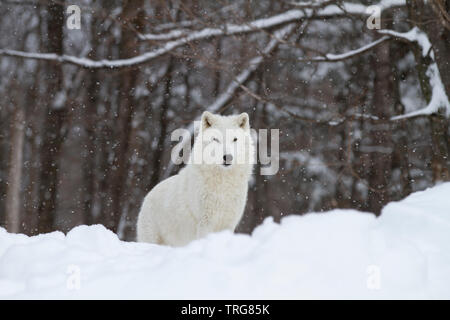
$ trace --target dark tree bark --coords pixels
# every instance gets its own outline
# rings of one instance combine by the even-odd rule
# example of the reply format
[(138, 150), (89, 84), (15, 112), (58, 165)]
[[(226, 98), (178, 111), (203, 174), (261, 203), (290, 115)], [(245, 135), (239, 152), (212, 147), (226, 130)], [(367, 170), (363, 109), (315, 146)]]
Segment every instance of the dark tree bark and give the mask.
[(450, 139), (448, 132), (450, 121), (444, 117), (440, 115), (432, 115), (429, 117), (430, 123), (432, 142), (432, 150), (433, 154), (431, 162), (431, 167), (433, 174), (433, 182), (442, 181), (446, 181), (450, 180), (450, 161), (449, 157)]
[[(450, 7), (450, 1), (446, 0), (442, 0), (430, 1), (426, 3), (422, 0), (408, 0), (409, 17), (413, 26), (417, 26), (426, 33), (433, 47), (434, 55), (447, 96), (450, 97), (450, 28), (441, 14), (445, 13), (440, 11), (446, 9), (447, 18)], [(442, 113), (429, 116), (432, 145), (432, 152), (431, 167), (433, 174), (433, 181), (446, 181), (450, 180), (450, 139), (448, 135), (448, 129), (450, 122)], [(428, 57), (423, 57), (418, 46), (414, 46), (413, 50), (416, 60), (416, 66), (423, 95), (428, 104), (431, 99), (432, 88), (429, 82), (429, 78), (426, 72), (429, 66), (433, 61)]]
[(12, 119), (10, 139), (10, 146), (7, 184), (5, 212), (6, 212), (6, 228), (8, 232), (15, 233), (19, 232), (21, 221), (21, 183), (22, 179), (23, 157), (24, 136), (25, 130), (25, 110), (20, 106), (14, 106)]
[[(368, 201), (368, 210), (379, 215), (383, 206), (389, 201), (389, 185), (391, 173), (392, 147), (393, 149), (390, 124), (386, 123), (369, 123), (369, 134), (371, 139), (370, 152), (370, 168), (368, 180), (369, 184)], [(393, 78), (391, 70), (390, 43), (385, 43), (375, 48), (374, 65), (374, 70), (375, 74), (372, 109), (372, 114), (383, 120), (389, 119), (393, 115), (393, 111), (395, 103), (393, 92)]]
[[(116, 232), (122, 213), (122, 206), (121, 199), (126, 198), (128, 190), (124, 184), (127, 175), (129, 163), (127, 159), (132, 120), (136, 102), (134, 96), (137, 80), (138, 69), (132, 68), (120, 75), (120, 86), (118, 110), (116, 119), (117, 137), (116, 141), (117, 145), (114, 150), (114, 159), (112, 164), (111, 191), (111, 207), (103, 212), (106, 227)], [(143, 0), (129, 1), (124, 4), (123, 10), (120, 19), (123, 23), (130, 25), (130, 27), (122, 29), (119, 58), (124, 59), (136, 56), (139, 51), (139, 44), (138, 39), (134, 30), (142, 31), (145, 15), (142, 9), (143, 5)]]
[(153, 158), (151, 167), (153, 171), (151, 176), (150, 183), (147, 190), (149, 190), (155, 186), (159, 182), (162, 164), (164, 147), (164, 143), (167, 137), (168, 122), (167, 115), (170, 106), (170, 102), (172, 78), (172, 74), (174, 67), (174, 57), (169, 58), (168, 66), (164, 83), (163, 98), (159, 113), (159, 121), (160, 129), (159, 134), (157, 138), (157, 144), (155, 149), (153, 152)]
[[(160, 180), (163, 157), (164, 143), (167, 137), (168, 123), (167, 114), (170, 107), (171, 91), (173, 80), (173, 73), (175, 69), (175, 57), (169, 56), (166, 73), (163, 81), (163, 94), (162, 101), (159, 112), (159, 122), (160, 128), (158, 137), (156, 147), (153, 151), (151, 167), (152, 172), (147, 190), (151, 190)], [(170, 10), (166, 6), (165, 10), (170, 20), (178, 21), (180, 16), (181, 11), (177, 7), (175, 10), (175, 16), (172, 18), (170, 14)], [(186, 81), (187, 89), (189, 88), (188, 83), (188, 75)], [(189, 104), (190, 103), (189, 98), (184, 103)], [(185, 95), (189, 95), (188, 91)]]
[(29, 95), (28, 100), (26, 115), (27, 130), (32, 133), (27, 137), (26, 145), (27, 143), (29, 146), (29, 152), (32, 156), (28, 160), (28, 166), (26, 166), (25, 175), (28, 176), (28, 182), (25, 188), (24, 211), (25, 216), (22, 224), (23, 232), (29, 235), (34, 235), (37, 233), (39, 201), (40, 179), (41, 168), (40, 163), (40, 159), (41, 147), (39, 142), (41, 133), (39, 129), (39, 117), (36, 117), (36, 114), (43, 115), (39, 107), (41, 98), (39, 95), (39, 90), (40, 86), (39, 79), (42, 74), (40, 66), (39, 64), (36, 71), (34, 83), (35, 84)]
[[(29, 89), (28, 100), (25, 108), (26, 112), (27, 131), (31, 132), (26, 137), (26, 143), (29, 147), (29, 152), (31, 156), (28, 160), (28, 164), (24, 173), (27, 178), (27, 184), (24, 191), (26, 195), (24, 201), (25, 211), (24, 209), (25, 216), (22, 224), (23, 228), (23, 232), (29, 235), (33, 235), (37, 234), (38, 217), (41, 167), (40, 165), (41, 143), (41, 132), (40, 128), (41, 120), (46, 111), (42, 112), (41, 108), (43, 97), (39, 94), (46, 85), (40, 80), (44, 73), (45, 64), (37, 64), (34, 76), (33, 87)], [(39, 34), (44, 32), (46, 26), (46, 22), (43, 9), (45, 5), (37, 3), (36, 8), (38, 13), (37, 17), (38, 21), (37, 30)], [(45, 38), (41, 36), (37, 45), (38, 52), (43, 51), (46, 47), (45, 42)]]
[(216, 61), (217, 61), (219, 65), (215, 67), (217, 67), (217, 68), (214, 73), (214, 81), (213, 96), (217, 98), (220, 93), (221, 85), (221, 75), (220, 62), (222, 58), (222, 40), (223, 39), (220, 38), (216, 39)]
[[(97, 133), (96, 129), (100, 119), (97, 114), (97, 110), (99, 106), (99, 98), (100, 80), (98, 70), (88, 70), (86, 73), (86, 87), (85, 108), (83, 112), (86, 134), (84, 149), (84, 157), (82, 166), (83, 170), (84, 180), (83, 192), (84, 198), (83, 205), (84, 213), (83, 222), (89, 225), (94, 223), (94, 217), (97, 213), (93, 211), (94, 202), (100, 192), (96, 186), (98, 180), (96, 174), (96, 155), (105, 150), (96, 150)], [(94, 15), (91, 19), (91, 24), (90, 28), (91, 34), (91, 49), (88, 55), (90, 59), (98, 59), (97, 50), (99, 45), (98, 24), (98, 17)]]
[[(267, 197), (266, 189), (267, 183), (267, 177), (260, 175), (261, 164), (257, 163), (254, 169), (256, 173), (255, 176), (255, 182), (252, 190), (249, 189), (249, 193), (253, 191), (253, 201), (251, 211), (247, 208), (246, 213), (250, 213), (250, 219), (247, 219), (247, 224), (245, 227), (245, 231), (249, 233), (266, 218), (268, 214), (265, 201)], [(255, 99), (254, 101), (252, 119), (252, 128), (259, 129), (265, 128), (265, 124), (267, 121), (267, 115), (266, 104)], [(264, 73), (261, 69), (255, 76), (257, 84), (256, 94), (260, 95), (263, 90), (263, 77)], [(255, 142), (256, 149), (255, 152), (258, 152), (257, 147)], [(268, 137), (268, 141), (270, 141), (270, 137)]]
[[(62, 64), (49, 64), (48, 67), (45, 80), (48, 86), (47, 93), (48, 97), (47, 112), (44, 123), (43, 130), (43, 141), (41, 153), (41, 167), (38, 214), (39, 219), (38, 226), (38, 233), (44, 233), (49, 232), (53, 230), (57, 200), (58, 185), (59, 159), (60, 152), (63, 141), (63, 125), (65, 121), (67, 113), (65, 106), (60, 104), (63, 77)], [(59, 54), (63, 54), (64, 5), (62, 1), (50, 1), (47, 7), (47, 14), (48, 52)]]
[[(409, 123), (405, 121), (401, 121), (393, 131), (398, 133), (396, 139), (397, 143), (393, 153), (393, 162), (392, 167), (400, 169), (401, 175), (401, 181), (400, 179), (401, 190), (394, 199), (396, 200), (408, 196), (412, 191), (412, 180), (410, 170), (409, 147), (408, 138), (410, 133), (409, 130)], [(402, 114), (405, 112), (405, 108), (401, 100), (400, 85), (400, 81), (396, 81), (394, 90), (395, 102), (395, 112), (398, 114)], [(405, 46), (400, 49), (396, 49), (397, 58), (406, 55)], [(394, 67), (394, 74), (396, 79), (401, 79), (402, 75), (398, 73), (398, 68)]]

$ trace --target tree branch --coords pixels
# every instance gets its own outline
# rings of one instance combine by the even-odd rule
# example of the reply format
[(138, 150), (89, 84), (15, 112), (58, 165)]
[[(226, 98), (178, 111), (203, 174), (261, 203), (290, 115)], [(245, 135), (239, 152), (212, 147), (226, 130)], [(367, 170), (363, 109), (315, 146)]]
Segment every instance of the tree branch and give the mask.
[(353, 50), (340, 54), (326, 54), (322, 57), (308, 58), (299, 58), (298, 61), (305, 62), (335, 62), (344, 60), (355, 57), (368, 51), (380, 44), (392, 38), (388, 36), (385, 36), (360, 48)]
[[(240, 25), (231, 24), (227, 24), (222, 28), (207, 28), (182, 36), (186, 32), (183, 30), (173, 30), (163, 35), (151, 35), (149, 40), (155, 40), (155, 37), (170, 39), (175, 36), (182, 38), (167, 42), (162, 46), (154, 50), (132, 58), (126, 59), (110, 60), (104, 59), (98, 61), (66, 55), (59, 55), (52, 53), (31, 53), (6, 49), (0, 49), (0, 56), (5, 56), (19, 58), (23, 58), (72, 64), (87, 69), (110, 69), (131, 67), (146, 63), (192, 41), (208, 39), (213, 37), (224, 36), (260, 31), (292, 22), (296, 22), (301, 19), (316, 17), (327, 17), (339, 15), (353, 14), (358, 15), (367, 15), (366, 6), (352, 3), (343, 3), (341, 7), (333, 4), (319, 10), (306, 9), (302, 10), (295, 9), (267, 18), (258, 20)], [(385, 0), (381, 0), (378, 5), (382, 10), (405, 5), (405, 0), (392, 0), (388, 2)], [(141, 35), (141, 38), (145, 39), (146, 35)]]
[[(207, 28), (196, 31), (189, 31), (185, 29), (175, 29), (163, 34), (145, 34), (139, 36), (141, 40), (168, 40), (177, 39), (183, 37), (189, 37), (193, 40), (205, 39), (207, 38), (225, 35), (226, 36), (260, 31), (303, 19), (314, 18), (326, 18), (344, 16), (349, 14), (367, 16), (367, 6), (361, 4), (349, 3), (345, 3), (337, 5), (329, 1), (320, 5), (320, 9), (316, 6), (299, 9), (293, 9), (268, 18), (259, 19), (241, 24), (225, 24), (224, 26), (213, 28)], [(389, 1), (383, 0), (376, 4), (383, 10), (406, 5), (405, 0), (393, 0)]]

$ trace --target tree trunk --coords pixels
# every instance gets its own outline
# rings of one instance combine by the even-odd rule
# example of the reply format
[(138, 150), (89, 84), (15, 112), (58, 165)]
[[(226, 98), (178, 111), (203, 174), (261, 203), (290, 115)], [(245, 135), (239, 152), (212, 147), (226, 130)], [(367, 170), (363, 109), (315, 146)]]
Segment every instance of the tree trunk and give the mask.
[[(27, 126), (26, 131), (31, 132), (26, 137), (25, 145), (29, 145), (29, 154), (31, 155), (28, 161), (29, 165), (24, 167), (24, 176), (28, 177), (26, 186), (24, 192), (25, 196), (24, 203), (24, 217), (22, 217), (22, 232), (28, 235), (34, 235), (37, 233), (39, 200), (39, 183), (41, 168), (40, 161), (41, 121), (40, 121), (45, 113), (41, 111), (42, 99), (41, 92), (46, 85), (42, 83), (43, 69), (47, 66), (40, 62), (36, 67), (34, 74), (34, 85), (30, 89), (26, 104), (26, 120)], [(37, 31), (42, 32), (46, 22), (44, 18), (42, 8), (46, 6), (42, 4), (36, 4), (38, 14), (37, 17), (38, 20)], [(46, 47), (44, 41), (44, 37), (40, 37), (37, 46), (37, 51), (42, 52)]]
[(21, 202), (20, 198), (22, 170), (23, 164), (23, 154), (25, 118), (25, 113), (22, 107), (16, 106), (14, 109), (14, 113), (12, 118), (13, 122), (11, 127), (10, 144), (10, 151), (7, 186), (5, 211), (6, 213), (6, 227), (9, 232), (14, 233), (18, 233), (20, 228)]
[[(83, 219), (84, 223), (89, 225), (94, 223), (94, 202), (98, 197), (96, 185), (96, 155), (102, 150), (96, 150), (97, 132), (96, 127), (100, 120), (97, 115), (97, 111), (99, 99), (100, 80), (98, 70), (90, 70), (86, 72), (86, 86), (87, 86), (85, 99), (86, 103), (86, 107), (83, 113), (86, 133), (85, 142), (84, 158), (82, 163), (84, 179), (83, 184), (84, 194), (83, 205), (84, 215)], [(98, 33), (98, 17), (93, 15), (90, 26), (91, 38), (91, 49), (88, 55), (90, 59), (97, 60), (97, 48), (99, 44), (100, 37)]]
[[(135, 109), (135, 102), (134, 94), (137, 83), (137, 77), (138, 69), (132, 68), (124, 72), (120, 77), (119, 109), (116, 120), (118, 137), (117, 138), (117, 145), (114, 151), (114, 158), (112, 166), (111, 197), (111, 203), (110, 212), (104, 212), (105, 226), (115, 232), (117, 232), (117, 228), (122, 214), (122, 199), (126, 199), (128, 194), (127, 189), (124, 185), (127, 175), (129, 163), (128, 158), (129, 141), (131, 130), (133, 114)], [(145, 15), (142, 9), (143, 0), (125, 2), (121, 17), (122, 23), (127, 23), (131, 25), (134, 30), (142, 31), (145, 19)], [(135, 31), (128, 28), (123, 28), (122, 33), (119, 58), (123, 59), (135, 56), (139, 50), (139, 43)]]
[(431, 133), (432, 141), (432, 152), (431, 167), (433, 175), (433, 182), (446, 181), (450, 180), (450, 175), (449, 142), (450, 142), (448, 134), (449, 120), (440, 115), (433, 115), (429, 116)]
[(159, 116), (160, 131), (157, 140), (157, 144), (156, 148), (153, 152), (153, 159), (151, 167), (153, 171), (150, 181), (150, 185), (148, 187), (148, 191), (152, 188), (159, 182), (162, 163), (163, 158), (164, 144), (167, 134), (168, 121), (167, 118), (167, 113), (169, 109), (170, 102), (170, 98), (172, 79), (172, 72), (174, 68), (174, 58), (170, 56), (164, 84), (163, 100), (160, 109), (160, 118)]
[[(368, 210), (379, 215), (383, 206), (389, 201), (389, 193), (388, 188), (391, 175), (392, 145), (391, 129), (389, 124), (387, 123), (369, 123), (369, 134), (371, 139), (369, 183), (368, 202)], [(374, 65), (375, 75), (372, 110), (372, 114), (376, 116), (380, 119), (386, 120), (390, 118), (395, 104), (393, 90), (393, 79), (391, 70), (390, 47), (390, 43), (385, 43), (375, 48), (376, 58)]]
[[(450, 30), (441, 19), (439, 13), (439, 8), (435, 7), (438, 1), (425, 4), (423, 0), (408, 0), (409, 17), (413, 26), (417, 26), (426, 33), (433, 47), (435, 61), (438, 67), (447, 96), (450, 97)], [(431, 167), (433, 175), (433, 181), (448, 181), (450, 178), (450, 143), (448, 133), (449, 120), (443, 115), (439, 114), (429, 116), (432, 145), (432, 152)], [(429, 78), (426, 72), (429, 66), (433, 62), (431, 59), (423, 57), (419, 48), (415, 45), (414, 51), (419, 79), (423, 96), (428, 103), (431, 99), (432, 88), (429, 82)], [(450, 1), (439, 0), (447, 10), (450, 9)]]
[[(43, 137), (43, 141), (41, 153), (41, 167), (38, 216), (39, 220), (38, 225), (38, 233), (44, 233), (53, 231), (54, 221), (56, 210), (58, 185), (59, 159), (60, 152), (63, 141), (63, 135), (62, 128), (66, 118), (67, 110), (61, 100), (63, 96), (62, 89), (63, 74), (61, 64), (49, 64), (47, 74), (45, 80), (48, 86), (47, 94), (49, 97), (47, 108), (47, 114), (44, 122)], [(48, 14), (47, 21), (48, 43), (48, 51), (59, 55), (63, 55), (64, 5), (62, 1), (51, 1), (47, 6)]]

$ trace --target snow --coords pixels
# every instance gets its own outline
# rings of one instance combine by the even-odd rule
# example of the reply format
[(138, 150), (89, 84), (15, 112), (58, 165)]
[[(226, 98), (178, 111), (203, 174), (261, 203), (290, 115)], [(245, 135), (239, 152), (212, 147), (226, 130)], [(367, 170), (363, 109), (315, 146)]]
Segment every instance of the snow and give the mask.
[(450, 183), (444, 183), (424, 191), (415, 193), (401, 201), (388, 204), (378, 220), (371, 214), (350, 210), (336, 210), (325, 213), (284, 217), (279, 225), (268, 219), (249, 236), (227, 232), (216, 233), (180, 248), (120, 241), (117, 236), (100, 225), (76, 227), (66, 235), (56, 232), (30, 237), (20, 234), (10, 234), (0, 227), (0, 299), (29, 298), (33, 299), (130, 298), (202, 298), (207, 299), (276, 298), (348, 298), (367, 299), (427, 298), (450, 299)]

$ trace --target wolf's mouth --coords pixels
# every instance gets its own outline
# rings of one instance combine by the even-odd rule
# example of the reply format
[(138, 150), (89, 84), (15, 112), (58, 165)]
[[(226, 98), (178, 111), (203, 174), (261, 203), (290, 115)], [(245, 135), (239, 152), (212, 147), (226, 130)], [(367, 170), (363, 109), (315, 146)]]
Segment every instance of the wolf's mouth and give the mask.
[(223, 166), (226, 167), (231, 166), (231, 163), (223, 163)]

